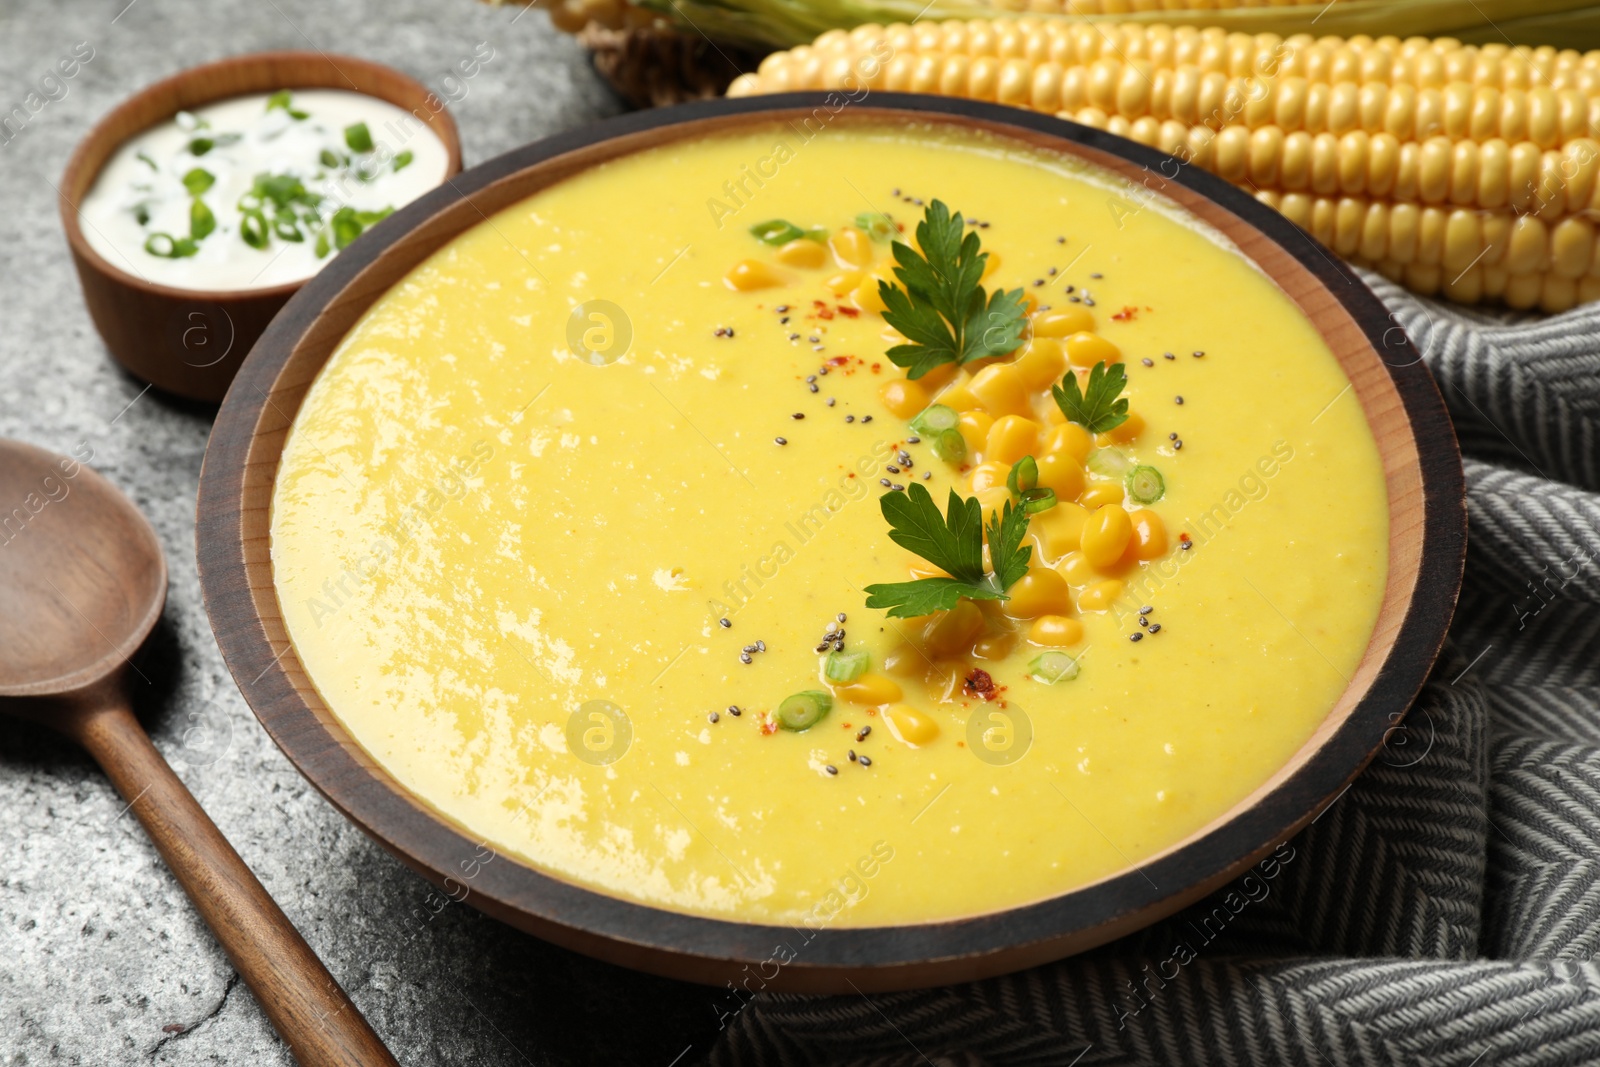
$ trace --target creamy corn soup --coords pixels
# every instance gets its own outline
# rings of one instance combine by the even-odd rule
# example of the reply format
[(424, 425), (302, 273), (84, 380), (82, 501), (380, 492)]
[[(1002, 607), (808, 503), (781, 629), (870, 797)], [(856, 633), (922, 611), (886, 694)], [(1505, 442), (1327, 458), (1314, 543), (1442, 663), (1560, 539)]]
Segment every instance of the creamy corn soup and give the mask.
[[(843, 120), (820, 132), (789, 125), (654, 149), (596, 167), (489, 218), (439, 251), (374, 304), (321, 371), (296, 419), (276, 482), (271, 545), (277, 591), (296, 650), (323, 699), (361, 745), (416, 796), (498, 852), (607, 893), (682, 912), (777, 924), (882, 925), (973, 915), (1045, 898), (1136, 866), (1223, 815), (1285, 764), (1326, 716), (1366, 648), (1386, 578), (1387, 507), (1379, 454), (1356, 399), (1332, 354), (1280, 289), (1215, 235), (1062, 156), (938, 126), (885, 128)], [(908, 340), (887, 324), (879, 280), (895, 281), (893, 242), (918, 250), (917, 227), (938, 198), (988, 252), (984, 288), (1021, 291), (1023, 337), (1012, 354), (934, 366), (913, 380), (889, 355)], [(1005, 594), (906, 618), (866, 606), (868, 587), (941, 577), (939, 566), (895, 543), (880, 497), (916, 505), (924, 488), (942, 513), (952, 490), (988, 515), (1026, 508), (1028, 560)], [(1051, 388), (1091, 401), (1120, 368), (1126, 419), (1071, 418)]]

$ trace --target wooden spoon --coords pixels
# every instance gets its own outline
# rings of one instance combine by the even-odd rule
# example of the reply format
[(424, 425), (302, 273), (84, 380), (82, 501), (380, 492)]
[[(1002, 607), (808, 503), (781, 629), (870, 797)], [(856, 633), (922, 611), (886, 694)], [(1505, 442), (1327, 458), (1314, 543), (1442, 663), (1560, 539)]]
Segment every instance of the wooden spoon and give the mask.
[(0, 709), (57, 729), (86, 747), (122, 794), (299, 1063), (307, 1067), (366, 1067), (397, 1064), (361, 1014), (148, 739), (130, 708), (125, 683), (130, 660), (163, 614), (168, 574), (159, 541), (149, 523), (112, 484), (79, 463), (18, 442), (0, 440), (0, 585), (6, 609), (0, 612)]

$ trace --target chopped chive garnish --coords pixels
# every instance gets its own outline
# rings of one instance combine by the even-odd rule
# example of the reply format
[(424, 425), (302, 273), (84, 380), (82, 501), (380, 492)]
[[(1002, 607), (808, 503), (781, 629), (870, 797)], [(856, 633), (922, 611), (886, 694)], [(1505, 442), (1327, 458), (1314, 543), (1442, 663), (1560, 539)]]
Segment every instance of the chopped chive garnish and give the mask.
[(911, 420), (910, 427), (915, 433), (935, 437), (947, 431), (957, 430), (959, 415), (954, 409), (942, 404), (933, 404), (926, 408)]
[(1058, 502), (1057, 496), (1054, 490), (1046, 487), (1038, 487), (1024, 491), (1020, 495), (1020, 505), (1024, 513), (1031, 515), (1039, 513), (1054, 507)]
[(189, 237), (175, 238), (165, 232), (159, 232), (150, 235), (144, 244), (145, 251), (158, 257), (171, 259), (184, 258), (194, 255), (198, 250), (197, 242)]
[(872, 240), (879, 243), (888, 243), (899, 232), (887, 215), (877, 212), (864, 212), (856, 216), (855, 224), (867, 233)]
[(824, 666), (824, 677), (828, 682), (838, 684), (853, 682), (864, 674), (870, 664), (870, 654), (864, 651), (853, 651), (847, 652), (833, 651), (827, 655)]
[(215, 181), (214, 176), (208, 171), (199, 167), (191, 168), (183, 177), (182, 182), (191, 196), (198, 197), (211, 188)]
[(325, 149), (320, 152), (319, 160), (323, 165), (331, 169), (337, 169), (345, 164), (337, 154), (330, 150)]
[(1165, 492), (1164, 478), (1156, 468), (1144, 465), (1136, 465), (1127, 472), (1125, 484), (1128, 494), (1133, 500), (1141, 504), (1151, 504), (1161, 499)]
[(820, 721), (832, 710), (832, 696), (824, 691), (804, 691), (787, 697), (777, 708), (776, 717), (781, 728), (793, 731), (805, 731)]
[(1092, 451), (1084, 464), (1089, 472), (1102, 477), (1119, 479), (1125, 476), (1133, 466), (1131, 459), (1122, 451), (1112, 448), (1103, 448)]
[(214, 139), (206, 137), (197, 137), (190, 140), (187, 147), (192, 156), (200, 157), (210, 152), (215, 145)]
[(404, 150), (396, 155), (393, 160), (391, 165), (393, 172), (398, 172), (413, 162), (414, 158), (414, 153), (410, 150)]
[(1077, 677), (1080, 671), (1078, 659), (1064, 652), (1047, 650), (1029, 663), (1029, 677), (1035, 681), (1048, 685), (1052, 685), (1062, 681), (1069, 681)]
[(291, 93), (287, 90), (280, 90), (269, 95), (266, 104), (266, 110), (270, 111), (274, 109), (281, 108), (285, 110), (289, 109), (291, 101)]
[(966, 460), (968, 452), (966, 440), (958, 430), (944, 430), (932, 439), (932, 449), (936, 457), (949, 464), (958, 465)]
[(240, 225), (240, 235), (247, 245), (258, 250), (267, 248), (270, 241), (269, 228), (265, 215), (260, 209), (242, 211)]
[(153, 158), (143, 151), (136, 152), (136, 158), (149, 166), (152, 171), (159, 172), (159, 167)]
[(216, 219), (210, 208), (200, 199), (196, 197), (191, 201), (190, 218), (190, 237), (195, 241), (199, 241), (213, 232), (216, 227)]
[(749, 228), (749, 232), (764, 243), (773, 246), (780, 246), (794, 240), (807, 236), (806, 232), (784, 219), (773, 219), (758, 223)]
[(1033, 456), (1026, 455), (1013, 464), (1008, 474), (1007, 487), (1015, 497), (1020, 497), (1037, 486), (1038, 476), (1038, 466)]
[(345, 128), (344, 133), (344, 139), (349, 148), (357, 152), (367, 152), (373, 150), (373, 143), (370, 132), (365, 123), (359, 122)]

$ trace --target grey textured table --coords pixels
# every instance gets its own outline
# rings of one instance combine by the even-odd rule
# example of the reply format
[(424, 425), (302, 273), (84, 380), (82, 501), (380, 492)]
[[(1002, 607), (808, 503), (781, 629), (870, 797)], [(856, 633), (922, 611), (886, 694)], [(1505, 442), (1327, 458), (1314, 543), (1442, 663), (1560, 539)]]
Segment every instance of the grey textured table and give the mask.
[[(64, 87), (52, 82), (26, 125), (0, 135), (0, 433), (65, 453), (86, 442), (98, 467), (136, 501), (160, 533), (172, 571), (168, 608), (145, 659), (136, 701), (160, 748), (404, 1064), (536, 1065), (593, 1062), (658, 1064), (698, 1060), (716, 1029), (715, 992), (618, 970), (552, 947), (454, 905), (413, 936), (426, 885), (340, 817), (296, 772), (254, 720), (221, 661), (202, 607), (192, 542), (196, 487), (211, 410), (166, 399), (115, 369), (88, 319), (59, 227), (54, 186), (73, 147), (99, 117), (135, 89), (187, 66), (242, 51), (315, 47), (392, 63), (437, 89), (448, 69), (487, 40), (495, 55), (453, 106), (469, 166), (524, 143), (620, 110), (574, 41), (555, 32), (542, 11), (485, 7), (471, 0), (5, 0), (0, 5), (0, 118), (24, 103), (59, 57), (86, 41), (94, 56)], [(42, 730), (0, 723), (0, 1064), (291, 1064), (291, 1058), (112, 788), (83, 755)]]

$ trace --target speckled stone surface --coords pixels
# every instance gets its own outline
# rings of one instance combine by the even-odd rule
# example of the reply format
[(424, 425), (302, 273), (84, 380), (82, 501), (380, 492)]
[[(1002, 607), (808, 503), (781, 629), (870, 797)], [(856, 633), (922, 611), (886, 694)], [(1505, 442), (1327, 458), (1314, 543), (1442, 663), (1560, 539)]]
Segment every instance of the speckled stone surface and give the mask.
[[(297, 773), (256, 722), (224, 667), (207, 623), (195, 569), (193, 526), (197, 479), (210, 425), (210, 410), (166, 400), (115, 369), (87, 317), (59, 226), (54, 187), (72, 149), (97, 118), (134, 90), (189, 65), (248, 50), (315, 47), (385, 61), (432, 85), (484, 40), (495, 54), (454, 107), (469, 166), (518, 145), (620, 110), (576, 43), (554, 31), (543, 13), (450, 0), (5, 0), (0, 5), (0, 115), (22, 105), (57, 59), (86, 41), (94, 55), (0, 150), (0, 434), (63, 452), (87, 442), (95, 466), (134, 499), (160, 533), (172, 571), (167, 613), (146, 654), (137, 702), (159, 748), (406, 1066), (684, 1062), (699, 1060), (716, 1030), (715, 992), (623, 971), (562, 951), (453, 904), (424, 926), (415, 919), (428, 887), (335, 812)], [(117, 795), (84, 755), (41, 729), (0, 723), (0, 1064), (289, 1065), (293, 1061)]]

